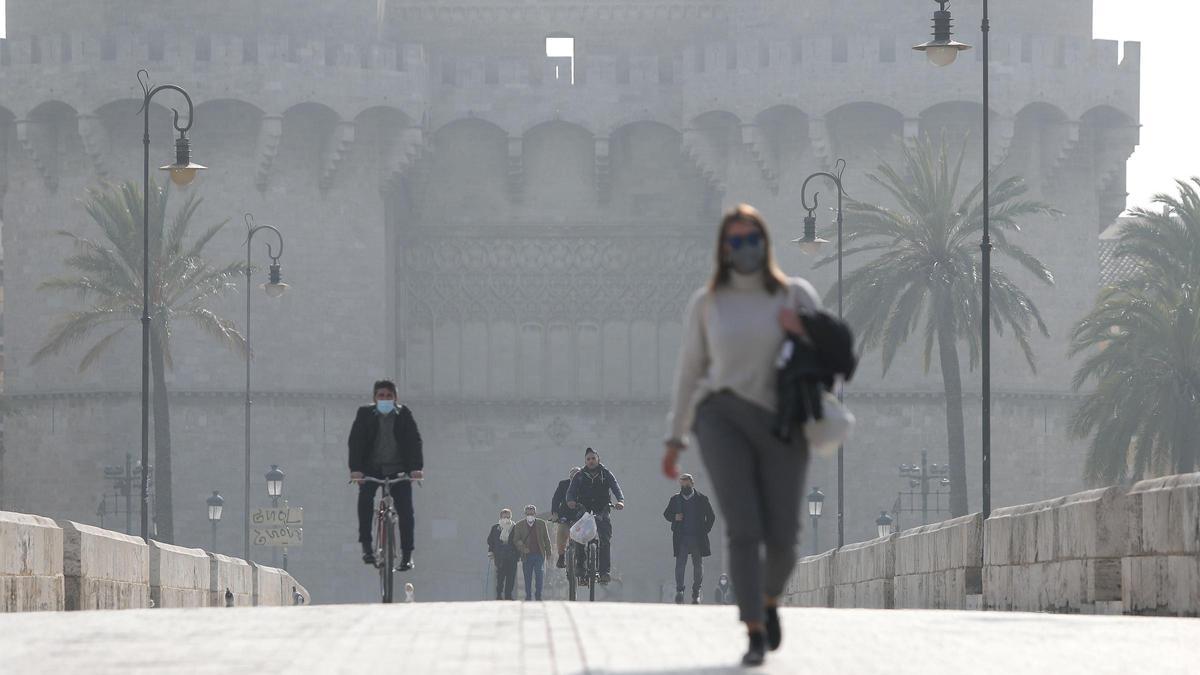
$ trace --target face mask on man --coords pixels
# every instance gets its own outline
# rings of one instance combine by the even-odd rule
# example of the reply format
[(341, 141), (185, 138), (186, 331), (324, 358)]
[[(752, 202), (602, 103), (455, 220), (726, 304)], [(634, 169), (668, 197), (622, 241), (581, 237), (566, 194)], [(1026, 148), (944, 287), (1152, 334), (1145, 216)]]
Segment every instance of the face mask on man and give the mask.
[(525, 519), (526, 519), (527, 524), (531, 525), (533, 524), (535, 520), (535, 516), (531, 515), (526, 515)]
[(694, 488), (689, 486), (685, 486), (681, 488), (681, 493), (685, 496), (691, 496), (694, 491)]
[(745, 241), (737, 248), (730, 251), (727, 258), (728, 262), (733, 269), (741, 274), (747, 275), (760, 272), (765, 262), (766, 254), (765, 242), (760, 240), (755, 245)]
[(395, 400), (377, 400), (376, 405), (377, 411), (382, 414), (391, 414), (395, 409)]

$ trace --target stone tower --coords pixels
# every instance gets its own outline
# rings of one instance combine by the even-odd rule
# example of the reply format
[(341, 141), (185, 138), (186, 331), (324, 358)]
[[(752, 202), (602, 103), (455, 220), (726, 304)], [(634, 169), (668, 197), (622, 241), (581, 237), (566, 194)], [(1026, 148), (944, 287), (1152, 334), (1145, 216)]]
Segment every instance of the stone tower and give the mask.
[[(968, 135), (968, 166), (979, 164), (980, 82), (976, 50), (947, 69), (934, 69), (908, 47), (925, 39), (932, 4), (811, 0), (423, 0), (284, 1), (8, 0), (8, 39), (0, 42), (0, 202), (5, 260), (5, 385), (17, 408), (7, 419), (0, 477), (0, 508), (90, 520), (104, 487), (102, 468), (138, 446), (137, 328), (91, 371), (76, 373), (79, 353), (32, 365), (29, 357), (72, 299), (41, 294), (36, 286), (57, 272), (70, 249), (48, 233), (87, 225), (78, 201), (90, 185), (140, 177), (139, 69), (186, 87), (196, 101), (193, 158), (212, 168), (195, 188), (204, 198), (201, 222), (232, 221), (210, 248), (216, 261), (244, 256), (241, 213), (280, 227), (288, 239), (283, 271), (293, 290), (276, 302), (255, 294), (253, 467), (284, 466), (289, 501), (306, 509), (305, 547), (292, 553), (293, 568), (320, 600), (369, 599), (372, 579), (355, 565), (353, 493), (345, 484), (345, 440), (352, 413), (377, 377), (394, 375), (427, 437), (430, 480), (418, 494), (417, 572), (429, 598), (481, 598), (486, 563), (482, 541), (498, 509), (533, 502), (547, 510), (554, 484), (593, 445), (622, 481), (631, 507), (616, 518), (615, 567), (625, 599), (656, 599), (669, 543), (658, 514), (670, 490), (655, 472), (684, 299), (707, 274), (720, 209), (744, 200), (762, 209), (780, 241), (799, 236), (800, 184), (809, 173), (847, 160), (846, 188), (859, 200), (886, 199), (864, 177), (908, 138), (945, 132)], [(1052, 338), (1036, 341), (1040, 370), (1030, 374), (1014, 344), (995, 341), (995, 505), (1068, 493), (1078, 486), (1083, 448), (1066, 437), (1071, 364), (1065, 362), (1067, 330), (1091, 302), (1097, 282), (1097, 236), (1124, 206), (1124, 166), (1138, 139), (1139, 45), (1091, 40), (1091, 2), (1017, 0), (993, 20), (992, 154), (1000, 173), (1018, 173), (1067, 217), (1052, 223), (1030, 223), (1023, 243), (1055, 270), (1055, 288), (1029, 286), (1051, 324)], [(241, 553), (242, 364), (191, 328), (179, 326), (172, 379), (175, 518), (180, 543), (207, 542), (203, 500), (215, 488), (227, 495), (221, 550)], [(863, 423), (847, 450), (847, 537), (865, 538), (901, 488), (894, 466), (929, 450), (931, 461), (945, 461), (941, 377), (923, 372), (915, 349), (885, 379), (871, 356), (847, 396)], [(151, 112), (153, 161), (170, 160), (170, 101), (164, 94)], [(829, 290), (834, 280), (792, 249), (782, 251), (784, 268)], [(960, 39), (976, 42), (974, 6), (954, 6)], [(967, 397), (968, 455), (977, 457), (978, 398)], [(809, 475), (832, 498), (836, 490), (829, 461), (816, 460)], [(547, 37), (573, 37), (573, 56), (546, 56)], [(215, 309), (238, 318), (244, 295)], [(824, 518), (822, 542), (833, 542), (834, 518)]]

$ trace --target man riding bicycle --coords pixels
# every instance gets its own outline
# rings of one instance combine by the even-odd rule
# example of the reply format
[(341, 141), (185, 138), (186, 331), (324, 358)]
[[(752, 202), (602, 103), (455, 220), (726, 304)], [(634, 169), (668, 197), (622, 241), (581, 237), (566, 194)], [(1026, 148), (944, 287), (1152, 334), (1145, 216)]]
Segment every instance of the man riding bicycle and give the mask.
[[(379, 380), (373, 387), (374, 405), (359, 407), (348, 441), (351, 479), (359, 483), (358, 505), (359, 537), (363, 553), (363, 562), (372, 565), (376, 563), (372, 540), (372, 522), (375, 494), (380, 485), (362, 482), (364, 477), (382, 479), (406, 472), (414, 481), (423, 478), (423, 459), (422, 440), (411, 411), (396, 402), (396, 385), (389, 380)], [(413, 568), (412, 556), (415, 521), (412, 498), (412, 483), (404, 480), (389, 487), (398, 517), (401, 562), (397, 569), (402, 572)]]
[[(596, 517), (598, 534), (597, 565), (600, 583), (609, 583), (611, 579), (611, 548), (612, 526), (609, 518), (610, 492), (615, 501), (611, 505), (618, 510), (624, 509), (623, 494), (614, 475), (599, 460), (598, 453), (590, 447), (585, 450), (585, 467), (572, 478), (566, 494), (566, 505), (570, 508), (593, 513)], [(572, 542), (576, 547), (576, 574), (584, 584), (584, 555), (580, 544)]]

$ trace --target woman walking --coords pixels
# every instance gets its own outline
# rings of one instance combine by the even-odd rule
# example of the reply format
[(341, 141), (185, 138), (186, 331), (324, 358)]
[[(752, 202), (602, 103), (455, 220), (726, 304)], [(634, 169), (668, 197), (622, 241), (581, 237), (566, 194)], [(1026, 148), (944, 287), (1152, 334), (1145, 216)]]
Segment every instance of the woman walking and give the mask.
[(515, 524), (512, 518), (511, 510), (506, 508), (501, 510), (498, 522), (492, 526), (487, 540), (489, 555), (496, 568), (496, 600), (514, 600), (513, 596), (518, 558), (517, 550), (512, 540), (512, 534)]
[(809, 449), (802, 433), (793, 434), (793, 441), (785, 443), (773, 436), (776, 402), (776, 359), (787, 334), (804, 335), (798, 309), (818, 309), (819, 298), (809, 282), (784, 276), (774, 260), (767, 226), (758, 211), (744, 203), (727, 213), (720, 224), (714, 270), (709, 283), (694, 294), (687, 308), (662, 467), (664, 474), (675, 479), (689, 429), (694, 433), (726, 524), (732, 585), (736, 587), (740, 618), (748, 627), (749, 647), (742, 660), (745, 665), (762, 665), (766, 651), (778, 648), (783, 638), (776, 606), (796, 561), (795, 550), (800, 523), (799, 512)]

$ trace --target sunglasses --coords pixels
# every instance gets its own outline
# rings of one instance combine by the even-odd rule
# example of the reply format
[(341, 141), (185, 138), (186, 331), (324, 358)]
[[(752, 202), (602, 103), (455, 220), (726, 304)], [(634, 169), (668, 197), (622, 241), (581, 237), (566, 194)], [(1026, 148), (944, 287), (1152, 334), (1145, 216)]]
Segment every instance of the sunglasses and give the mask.
[(751, 247), (756, 247), (762, 242), (762, 235), (758, 233), (753, 233), (746, 235), (732, 235), (725, 238), (726, 243), (734, 250), (739, 250), (743, 245), (747, 245)]

